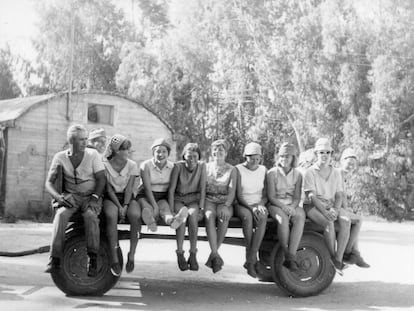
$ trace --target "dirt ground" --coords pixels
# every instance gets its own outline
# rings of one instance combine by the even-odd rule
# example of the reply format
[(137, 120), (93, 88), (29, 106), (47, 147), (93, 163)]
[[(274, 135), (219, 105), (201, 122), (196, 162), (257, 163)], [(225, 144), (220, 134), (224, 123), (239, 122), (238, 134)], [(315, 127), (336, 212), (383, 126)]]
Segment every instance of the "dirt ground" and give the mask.
[[(263, 283), (248, 276), (242, 266), (244, 259), (244, 247), (225, 245), (220, 250), (225, 263), (223, 270), (216, 274), (203, 265), (209, 253), (208, 242), (198, 242), (198, 257), (200, 264), (200, 272), (180, 272), (176, 266), (175, 241), (146, 239), (140, 241), (136, 261), (136, 268), (133, 273), (122, 275), (119, 283), (103, 297), (67, 297), (55, 287), (49, 275), (42, 272), (47, 261), (48, 253), (14, 258), (0, 257), (0, 306), (4, 310), (48, 310), (59, 306), (59, 310), (85, 309), (92, 310), (247, 310), (414, 310), (414, 222), (398, 223), (390, 223), (383, 221), (368, 221), (364, 224), (360, 245), (364, 257), (372, 266), (368, 269), (363, 269), (352, 266), (346, 269), (344, 277), (336, 276), (331, 286), (318, 296), (305, 298), (290, 298), (273, 283)], [(25, 224), (12, 225), (0, 224), (0, 250), (21, 250), (25, 248), (42, 246), (49, 243), (51, 225)], [(125, 257), (129, 246), (128, 241), (121, 241)]]

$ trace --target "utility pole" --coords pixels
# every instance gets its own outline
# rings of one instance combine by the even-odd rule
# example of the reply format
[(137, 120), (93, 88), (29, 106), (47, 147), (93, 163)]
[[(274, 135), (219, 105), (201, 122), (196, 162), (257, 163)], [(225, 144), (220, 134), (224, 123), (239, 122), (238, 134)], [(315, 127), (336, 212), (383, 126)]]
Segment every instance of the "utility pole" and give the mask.
[(74, 0), (72, 0), (71, 11), (71, 39), (70, 37), (71, 43), (70, 59), (69, 76), (69, 80), (68, 97), (66, 109), (66, 119), (68, 120), (70, 119), (69, 114), (69, 107), (71, 103), (72, 99), (72, 91), (73, 75), (73, 71), (74, 51), (74, 44), (75, 24), (75, 15), (74, 13), (75, 9)]

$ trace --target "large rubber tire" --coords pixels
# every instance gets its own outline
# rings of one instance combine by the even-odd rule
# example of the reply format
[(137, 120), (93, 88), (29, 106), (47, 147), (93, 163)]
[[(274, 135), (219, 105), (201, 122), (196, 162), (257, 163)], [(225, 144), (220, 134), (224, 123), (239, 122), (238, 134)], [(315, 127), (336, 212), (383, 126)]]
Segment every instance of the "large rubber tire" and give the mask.
[(296, 297), (304, 297), (317, 295), (327, 288), (333, 281), (335, 274), (334, 268), (330, 262), (330, 255), (325, 243), (323, 236), (315, 232), (304, 232), (297, 253), (296, 259), (301, 270), (293, 272), (282, 266), (284, 259), (284, 255), (282, 249), (277, 244), (274, 248), (271, 256), (273, 277), (277, 285), (289, 295)]
[[(66, 294), (70, 296), (88, 295), (93, 296), (101, 296), (113, 287), (120, 278), (113, 275), (110, 271), (110, 251), (108, 243), (105, 237), (102, 237), (100, 241), (100, 249), (98, 255), (98, 275), (92, 278), (87, 276), (87, 268), (88, 260), (85, 237), (83, 232), (77, 231), (71, 231), (67, 236), (65, 243), (63, 254), (63, 262), (59, 271), (55, 271), (51, 273), (55, 285)], [(118, 247), (118, 255), (122, 267), (123, 260), (121, 251)]]

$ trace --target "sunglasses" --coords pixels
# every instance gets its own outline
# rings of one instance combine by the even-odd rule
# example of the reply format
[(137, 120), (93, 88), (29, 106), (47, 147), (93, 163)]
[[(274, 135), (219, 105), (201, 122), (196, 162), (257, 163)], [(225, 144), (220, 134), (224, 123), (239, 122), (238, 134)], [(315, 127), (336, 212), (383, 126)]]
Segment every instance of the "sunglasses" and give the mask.
[(324, 154), (328, 155), (332, 153), (331, 151), (318, 151), (318, 154)]

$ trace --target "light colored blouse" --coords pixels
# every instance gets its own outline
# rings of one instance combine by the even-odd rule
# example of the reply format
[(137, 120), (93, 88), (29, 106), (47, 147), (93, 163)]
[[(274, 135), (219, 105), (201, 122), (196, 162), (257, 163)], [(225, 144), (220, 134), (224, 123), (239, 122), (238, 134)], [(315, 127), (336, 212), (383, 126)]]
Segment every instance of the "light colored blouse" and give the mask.
[(304, 191), (307, 192), (311, 191), (315, 193), (319, 197), (328, 201), (334, 203), (335, 199), (335, 194), (343, 191), (343, 184), (341, 174), (338, 170), (331, 167), (331, 172), (329, 176), (325, 179), (320, 174), (320, 166), (316, 163), (306, 170), (304, 178)]
[(123, 193), (126, 188), (131, 176), (139, 176), (138, 168), (137, 164), (133, 160), (128, 159), (126, 164), (119, 173), (114, 169), (109, 161), (105, 159), (103, 162), (106, 172), (105, 170), (107, 181), (114, 189), (115, 193)]
[(291, 168), (289, 172), (285, 173), (284, 169), (280, 166), (276, 166), (269, 170), (268, 174), (268, 178), (271, 178), (274, 182), (275, 188), (276, 198), (282, 202), (287, 205), (292, 204), (294, 197), (296, 185), (299, 179), (300, 175), (299, 170), (295, 168)]
[(140, 169), (145, 171), (145, 168), (148, 168), (150, 177), (151, 187), (151, 191), (156, 192), (167, 192), (169, 187), (171, 176), (172, 170), (174, 166), (173, 162), (168, 161), (162, 169), (155, 165), (154, 159), (150, 159), (141, 163)]
[(251, 170), (247, 168), (244, 164), (240, 164), (236, 166), (239, 172), (241, 180), (241, 187), (242, 191), (241, 195), (248, 205), (253, 205), (258, 204), (262, 200), (264, 187), (264, 182), (266, 174), (266, 170), (265, 166), (261, 165), (255, 170)]
[(218, 166), (213, 162), (209, 162), (206, 166), (207, 177), (206, 190), (206, 199), (212, 202), (221, 204), (226, 202), (229, 192), (229, 188), (231, 184), (231, 174), (234, 167), (226, 162), (223, 166)]
[(50, 172), (57, 170), (57, 166), (60, 165), (63, 167), (64, 177), (63, 184), (64, 182), (64, 188), (66, 192), (73, 193), (86, 196), (92, 194), (95, 189), (96, 182), (95, 175), (96, 173), (105, 169), (101, 159), (101, 155), (94, 149), (86, 148), (81, 162), (75, 170), (69, 158), (71, 154), (70, 149), (69, 149), (56, 153), (51, 163)]

